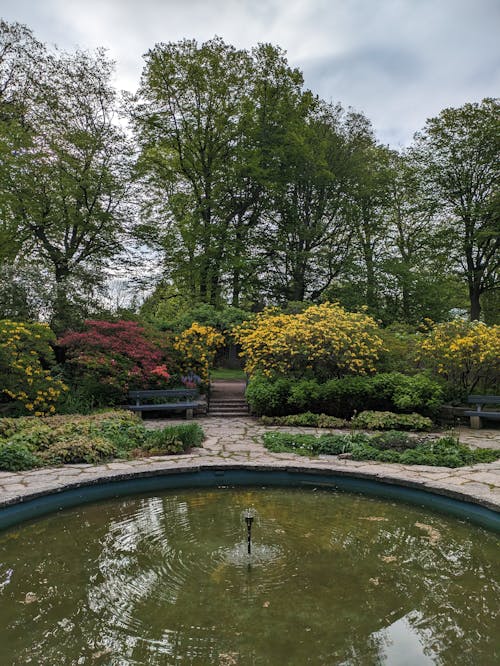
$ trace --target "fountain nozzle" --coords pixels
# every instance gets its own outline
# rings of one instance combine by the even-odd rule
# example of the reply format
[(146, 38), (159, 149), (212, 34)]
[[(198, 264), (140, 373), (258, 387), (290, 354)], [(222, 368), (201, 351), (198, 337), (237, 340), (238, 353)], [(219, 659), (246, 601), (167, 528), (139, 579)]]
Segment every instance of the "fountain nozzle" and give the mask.
[(257, 512), (253, 509), (250, 508), (245, 510), (242, 514), (247, 526), (247, 550), (249, 556), (251, 553), (251, 536), (252, 524)]

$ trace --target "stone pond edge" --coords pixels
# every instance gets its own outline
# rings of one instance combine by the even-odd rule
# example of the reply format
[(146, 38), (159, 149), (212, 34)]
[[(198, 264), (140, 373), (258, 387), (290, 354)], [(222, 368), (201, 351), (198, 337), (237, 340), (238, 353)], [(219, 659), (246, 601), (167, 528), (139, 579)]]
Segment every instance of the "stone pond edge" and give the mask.
[[(457, 486), (439, 482), (439, 480), (409, 478), (403, 474), (398, 474), (397, 470), (391, 473), (377, 471), (377, 466), (373, 464), (373, 469), (358, 470), (324, 462), (309, 464), (300, 461), (252, 462), (240, 462), (219, 460), (194, 464), (190, 461), (155, 461), (136, 469), (111, 469), (107, 467), (90, 465), (86, 466), (84, 477), (77, 480), (44, 478), (42, 487), (24, 489), (0, 498), (0, 509), (10, 507), (50, 495), (56, 495), (65, 491), (89, 487), (116, 481), (125, 481), (141, 478), (159, 477), (169, 475), (208, 471), (241, 470), (271, 472), (307, 473), (367, 480), (419, 490), (480, 506), (500, 514), (500, 501), (494, 496), (489, 498), (486, 494), (468, 491), (464, 485), (458, 491)], [(58, 472), (63, 468), (53, 468), (53, 472)]]

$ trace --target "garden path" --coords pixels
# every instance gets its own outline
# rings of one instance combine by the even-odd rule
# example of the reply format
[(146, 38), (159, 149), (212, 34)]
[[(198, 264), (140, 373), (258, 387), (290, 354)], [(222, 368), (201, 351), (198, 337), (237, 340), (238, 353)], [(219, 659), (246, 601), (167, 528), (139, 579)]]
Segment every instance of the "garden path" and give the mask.
[[(212, 468), (231, 468), (305, 470), (368, 478), (411, 487), (418, 487), (441, 494), (477, 503), (500, 512), (500, 461), (453, 469), (439, 467), (417, 466), (340, 459), (335, 456), (304, 457), (289, 453), (272, 453), (266, 450), (261, 441), (263, 433), (269, 430), (285, 430), (289, 432), (320, 433), (318, 429), (310, 428), (263, 426), (257, 418), (247, 417), (229, 419), (210, 416), (196, 419), (207, 435), (203, 446), (183, 455), (156, 457), (128, 461), (119, 460), (102, 465), (81, 464), (55, 468), (45, 468), (22, 472), (0, 472), (0, 506), (14, 503), (64, 489), (135, 476), (146, 476), (168, 474), (178, 471), (195, 471)], [(476, 446), (500, 448), (500, 430), (486, 429), (475, 431), (464, 427), (459, 430), (461, 441)], [(165, 420), (146, 421), (148, 427), (155, 428), (176, 423), (186, 423), (185, 420), (169, 419)]]

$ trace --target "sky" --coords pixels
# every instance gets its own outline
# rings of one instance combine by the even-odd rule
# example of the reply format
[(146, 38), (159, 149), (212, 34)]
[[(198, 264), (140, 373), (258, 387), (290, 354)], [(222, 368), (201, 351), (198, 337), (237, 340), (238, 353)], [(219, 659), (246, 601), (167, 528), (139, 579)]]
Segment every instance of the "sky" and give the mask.
[(500, 0), (62, 0), (2, 0), (0, 10), (2, 18), (28, 25), (38, 39), (65, 49), (106, 47), (117, 64), (116, 85), (121, 89), (136, 91), (143, 64), (142, 55), (156, 43), (192, 38), (202, 42), (217, 35), (238, 48), (250, 48), (258, 43), (269, 42), (285, 48), (290, 64), (304, 72), (306, 86), (323, 99), (364, 112), (372, 122), (379, 140), (395, 148), (409, 145), (414, 133), (423, 127), (427, 118), (435, 116), (445, 107), (456, 107), (488, 97), (498, 97), (500, 92)]

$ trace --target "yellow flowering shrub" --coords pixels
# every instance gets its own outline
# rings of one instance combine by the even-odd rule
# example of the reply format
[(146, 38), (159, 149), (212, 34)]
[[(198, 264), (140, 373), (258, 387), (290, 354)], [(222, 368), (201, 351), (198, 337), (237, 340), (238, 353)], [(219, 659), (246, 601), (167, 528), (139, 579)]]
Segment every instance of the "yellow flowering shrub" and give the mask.
[(51, 369), (55, 364), (54, 352), (51, 345), (55, 343), (56, 337), (47, 324), (30, 324), (1, 319), (0, 324), (0, 401), (15, 401), (21, 404), (25, 410), (37, 416), (53, 413), (55, 409), (55, 405), (62, 391), (68, 390), (63, 382), (52, 376)]
[(498, 386), (498, 379), (500, 375), (500, 325), (490, 326), (478, 321), (469, 322), (461, 320), (456, 320), (435, 325), (420, 342), (418, 346), (418, 360), (423, 366), (432, 370), (447, 380), (451, 385), (464, 393), (469, 393), (480, 384), (485, 388)]
[(354, 313), (346, 311), (338, 304), (325, 303), (311, 306), (299, 314), (283, 314), (272, 307), (234, 329), (233, 336), (242, 349), (241, 355), (246, 360), (245, 371), (250, 374), (259, 372), (268, 377), (284, 374), (299, 376), (310, 374), (317, 377), (339, 377), (350, 374), (366, 374), (375, 371), (375, 365), (383, 345), (375, 319), (364, 313)]
[(195, 321), (190, 327), (178, 335), (174, 343), (174, 347), (181, 355), (181, 365), (184, 372), (193, 372), (201, 377), (203, 382), (208, 382), (210, 368), (212, 367), (217, 349), (223, 345), (225, 341), (224, 336), (213, 327), (202, 325)]

